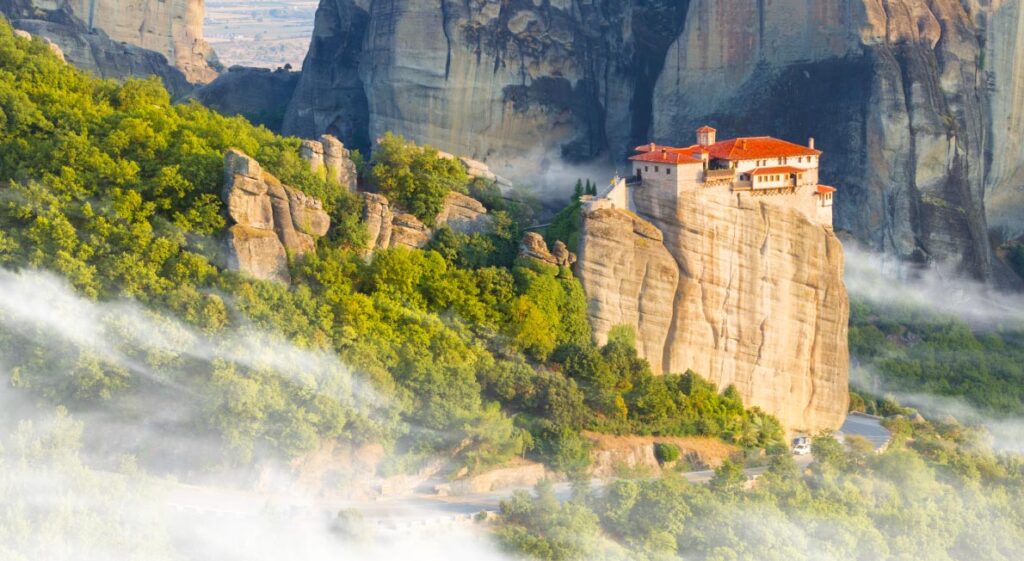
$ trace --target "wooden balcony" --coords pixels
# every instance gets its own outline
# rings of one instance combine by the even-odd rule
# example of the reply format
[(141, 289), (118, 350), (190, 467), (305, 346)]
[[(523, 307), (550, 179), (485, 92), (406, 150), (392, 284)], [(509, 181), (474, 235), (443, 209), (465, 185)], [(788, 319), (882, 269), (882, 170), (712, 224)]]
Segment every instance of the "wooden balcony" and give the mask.
[(705, 182), (712, 182), (727, 181), (731, 182), (735, 178), (736, 172), (734, 169), (709, 169), (704, 172), (704, 176)]

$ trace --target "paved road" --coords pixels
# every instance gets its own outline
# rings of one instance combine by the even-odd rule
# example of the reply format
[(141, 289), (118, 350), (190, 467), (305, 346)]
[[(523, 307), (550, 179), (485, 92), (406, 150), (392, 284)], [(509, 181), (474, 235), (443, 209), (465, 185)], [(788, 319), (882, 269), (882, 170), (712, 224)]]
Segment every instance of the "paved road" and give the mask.
[(882, 418), (862, 413), (855, 412), (849, 414), (841, 428), (836, 435), (841, 438), (845, 436), (860, 436), (865, 438), (874, 445), (876, 452), (884, 451), (891, 439), (891, 432), (881, 425)]
[[(463, 520), (483, 511), (496, 512), (502, 502), (518, 490), (531, 490), (532, 487), (511, 488), (489, 493), (457, 496), (415, 495), (369, 501), (354, 501), (311, 499), (306, 500), (290, 495), (277, 495), (174, 483), (166, 483), (164, 488), (167, 507), (179, 513), (234, 517), (253, 517), (269, 514), (306, 517), (330, 515), (346, 509), (358, 510), (366, 520), (375, 523), (383, 521), (403, 525), (413, 525), (430, 522)], [(696, 484), (706, 484), (715, 474), (711, 469), (682, 474), (689, 481)], [(553, 485), (556, 498), (565, 501), (572, 495), (571, 483), (563, 482)], [(763, 474), (766, 468), (745, 469), (749, 478)], [(796, 457), (797, 464), (807, 466), (813, 459), (809, 455)], [(591, 486), (598, 489), (608, 481), (593, 481)]]

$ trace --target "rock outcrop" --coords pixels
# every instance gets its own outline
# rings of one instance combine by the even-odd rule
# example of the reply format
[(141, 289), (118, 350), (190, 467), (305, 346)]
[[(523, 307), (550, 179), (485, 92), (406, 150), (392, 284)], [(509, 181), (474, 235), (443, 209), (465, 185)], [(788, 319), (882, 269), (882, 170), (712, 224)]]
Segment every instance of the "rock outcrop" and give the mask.
[(319, 140), (306, 140), (302, 142), (301, 151), (301, 156), (310, 163), (312, 170), (337, 183), (353, 193), (357, 192), (357, 172), (355, 164), (350, 157), (350, 151), (336, 138), (330, 135), (321, 135)]
[[(393, 206), (385, 196), (375, 193), (363, 193), (364, 205), (363, 220), (367, 227), (369, 235), (369, 250), (386, 249), (394, 247), (423, 248), (428, 244), (433, 235), (433, 231), (415, 216)], [(460, 193), (450, 192), (442, 209), (435, 221), (438, 226), (446, 225), (456, 232), (468, 234), (486, 232), (492, 228), (493, 219), (479, 201)]]
[[(115, 44), (125, 43), (161, 55), (183, 74), (187, 81), (193, 83), (207, 83), (216, 77), (219, 66), (212, 50), (203, 38), (204, 4), (202, 0), (144, 0), (128, 3), (118, 0), (0, 0), (0, 10), (11, 19), (28, 19), (45, 20), (66, 26), (61, 33), (67, 33), (67, 28), (78, 28), (76, 41), (82, 43), (95, 43), (86, 36), (100, 30)], [(63, 49), (64, 43), (50, 37)]]
[(481, 233), (491, 230), (494, 218), (489, 215), (487, 210), (482, 203), (472, 197), (453, 191), (448, 194), (443, 208), (436, 218), (436, 224), (445, 224), (453, 230), (457, 232), (466, 234)]
[(659, 372), (684, 372), (689, 368), (723, 388), (734, 384), (748, 406), (758, 406), (779, 418), (789, 430), (815, 431), (840, 427), (846, 412), (848, 400), (847, 294), (843, 282), (843, 254), (841, 244), (830, 228), (811, 223), (801, 212), (742, 194), (682, 193), (677, 197), (638, 187), (633, 195), (637, 213), (610, 208), (584, 212), (577, 272), (588, 296), (588, 309), (598, 341), (603, 343), (612, 327), (627, 324), (637, 332), (637, 350)]
[[(41, 40), (44, 41), (58, 59), (63, 62), (67, 62), (62, 49), (50, 39), (42, 35)], [(21, 29), (14, 29), (14, 36), (30, 41), (33, 40), (33, 35), (28, 31)]]
[(521, 241), (519, 255), (531, 259), (550, 265), (560, 267), (568, 267), (577, 262), (577, 256), (568, 250), (567, 246), (559, 240), (554, 243), (551, 250), (549, 250), (546, 242), (542, 236), (535, 232), (527, 232)]
[(330, 227), (330, 220), (320, 201), (282, 183), (277, 178), (263, 171), (258, 161), (233, 148), (225, 154), (223, 199), (232, 224), (228, 230), (226, 244), (228, 268), (240, 271), (260, 279), (289, 283), (288, 255), (300, 256), (314, 250), (316, 239), (325, 235)]
[(617, 2), (454, 1), (321, 0), (309, 53), (284, 125), (286, 132), (312, 137), (327, 132), (360, 149), (386, 130), (480, 160), (504, 176), (516, 167), (526, 175), (562, 160), (624, 159), (631, 147), (654, 140), (666, 144), (690, 144), (693, 129), (707, 122), (733, 135), (766, 134), (789, 139), (816, 137), (827, 158), (823, 173), (841, 190), (836, 202), (836, 225), (873, 246), (922, 263), (953, 262), (976, 276), (987, 277), (990, 263), (985, 197), (993, 223), (1012, 236), (1024, 230), (1024, 108), (1024, 57), (1020, 56), (1024, 17), (1018, 0), (628, 0)]

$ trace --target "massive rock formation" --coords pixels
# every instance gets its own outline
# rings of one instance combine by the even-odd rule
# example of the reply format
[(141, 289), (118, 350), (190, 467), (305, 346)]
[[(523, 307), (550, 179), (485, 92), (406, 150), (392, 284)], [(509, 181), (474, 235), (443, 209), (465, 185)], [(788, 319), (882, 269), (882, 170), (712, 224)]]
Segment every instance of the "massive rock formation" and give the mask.
[(813, 431), (838, 428), (847, 412), (848, 360), (847, 338), (848, 301), (843, 281), (843, 254), (841, 244), (830, 228), (811, 223), (801, 212), (745, 194), (684, 192), (677, 198), (650, 189), (637, 189), (633, 199), (638, 213), (608, 208), (585, 211), (577, 271), (588, 297), (589, 313), (598, 341), (603, 343), (612, 327), (626, 324), (636, 330), (638, 352), (659, 372), (682, 372), (691, 369), (722, 387), (734, 384), (747, 405), (758, 406), (779, 418), (789, 430)]
[(210, 83), (195, 90), (191, 96), (202, 104), (226, 115), (241, 115), (255, 124), (263, 125), (272, 130), (280, 130), (286, 108), (293, 95), (299, 79), (299, 73), (281, 69), (273, 71), (265, 68), (250, 68), (233, 66)]
[(634, 0), (603, 3), (517, 0), (322, 0), (303, 74), (285, 121), (285, 131), (309, 137), (328, 132), (361, 149), (385, 129), (487, 162), (500, 174), (509, 175), (513, 165), (528, 173), (562, 158), (577, 162), (609, 155), (618, 162), (631, 147), (649, 141), (689, 144), (693, 129), (707, 121), (730, 135), (767, 134), (800, 142), (813, 135), (826, 154), (824, 173), (838, 188), (836, 225), (874, 246), (921, 262), (952, 261), (978, 277), (988, 276), (990, 256), (984, 200), (988, 191), (993, 223), (1012, 234), (1024, 231), (1024, 165), (1024, 61), (1024, 18), (1018, 0)]
[(16, 28), (50, 41), (59, 48), (65, 60), (78, 68), (88, 71), (100, 77), (121, 80), (134, 76), (158, 76), (172, 95), (178, 97), (187, 94), (192, 88), (183, 73), (170, 65), (162, 55), (139, 47), (114, 41), (101, 31), (91, 33), (77, 20), (69, 19), (66, 23), (36, 19), (14, 19), (11, 23)]
[(302, 255), (314, 250), (316, 238), (326, 235), (331, 221), (320, 201), (282, 183), (278, 179), (262, 170), (258, 162), (240, 151), (232, 149), (225, 154), (223, 199), (233, 225), (228, 229), (226, 243), (228, 269), (241, 271), (260, 279), (289, 283), (288, 255)]
[(991, 153), (986, 181), (986, 207), (989, 224), (1005, 238), (1017, 238), (1024, 235), (1024, 141), (1024, 18), (1024, 11), (1019, 0), (972, 0), (971, 5), (980, 5), (984, 8), (973, 7), (971, 12), (975, 19), (976, 27), (983, 30), (984, 51), (980, 55), (979, 65), (984, 72), (984, 85), (989, 91), (990, 136), (988, 146)]
[[(101, 31), (115, 43), (124, 43), (162, 55), (192, 83), (205, 83), (215, 79), (219, 65), (212, 50), (203, 39), (204, 4), (202, 0), (143, 0), (128, 3), (121, 0), (0, 0), (0, 10), (11, 19), (30, 19), (43, 20), (77, 29), (77, 43), (94, 43), (87, 36), (97, 30)], [(63, 49), (65, 44), (51, 37)], [(68, 27), (64, 27), (61, 33), (68, 33)], [(73, 62), (79, 59), (68, 57)]]

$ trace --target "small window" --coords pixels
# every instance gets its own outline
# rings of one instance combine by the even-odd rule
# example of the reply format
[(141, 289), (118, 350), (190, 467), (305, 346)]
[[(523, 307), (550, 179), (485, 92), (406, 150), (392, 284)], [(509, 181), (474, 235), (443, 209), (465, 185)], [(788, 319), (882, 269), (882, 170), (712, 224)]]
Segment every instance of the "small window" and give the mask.
[(666, 168), (666, 173), (667, 175), (671, 175), (671, 168)]
[(644, 172), (649, 171), (649, 167), (645, 165), (644, 168)]
[(659, 166), (654, 166), (654, 170), (655, 172), (659, 172), (660, 170), (659, 171)]

